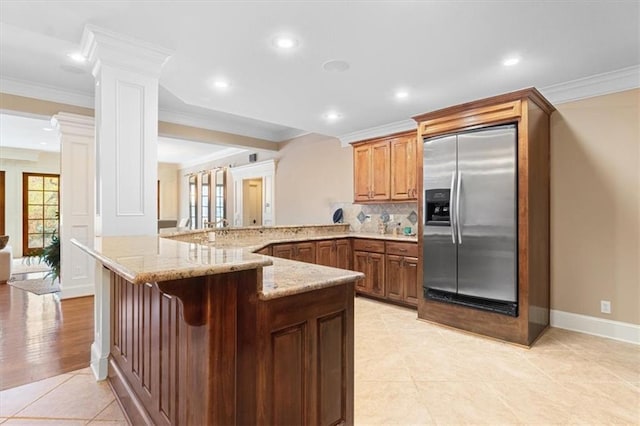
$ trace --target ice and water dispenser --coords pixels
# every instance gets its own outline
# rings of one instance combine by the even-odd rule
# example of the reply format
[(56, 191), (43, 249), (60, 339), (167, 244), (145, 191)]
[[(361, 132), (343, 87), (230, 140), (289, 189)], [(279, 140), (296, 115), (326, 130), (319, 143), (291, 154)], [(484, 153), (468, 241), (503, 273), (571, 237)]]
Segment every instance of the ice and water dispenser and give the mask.
[(425, 216), (426, 220), (425, 225), (446, 226), (450, 226), (450, 189), (432, 189), (425, 191)]

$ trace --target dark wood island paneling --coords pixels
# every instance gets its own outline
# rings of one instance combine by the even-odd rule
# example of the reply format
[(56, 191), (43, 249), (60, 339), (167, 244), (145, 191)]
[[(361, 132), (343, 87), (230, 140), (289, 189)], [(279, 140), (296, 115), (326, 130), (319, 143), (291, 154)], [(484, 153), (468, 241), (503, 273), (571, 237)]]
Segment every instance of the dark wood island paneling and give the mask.
[(353, 282), (267, 300), (260, 299), (255, 287), (262, 279), (262, 268), (155, 283), (134, 284), (111, 272), (111, 349), (109, 379), (132, 424), (181, 425), (251, 425), (258, 424), (281, 425), (320, 425), (353, 424)]

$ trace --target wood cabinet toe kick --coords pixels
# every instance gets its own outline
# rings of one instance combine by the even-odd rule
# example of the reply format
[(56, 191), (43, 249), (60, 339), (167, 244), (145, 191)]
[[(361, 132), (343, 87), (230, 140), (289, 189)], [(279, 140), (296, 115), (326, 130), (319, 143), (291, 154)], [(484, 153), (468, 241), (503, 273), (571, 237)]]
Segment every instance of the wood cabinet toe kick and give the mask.
[(136, 284), (111, 271), (111, 335), (109, 381), (132, 424), (177, 425), (353, 425), (354, 393), (354, 281), (297, 294), (266, 300), (258, 298), (257, 284), (262, 278), (262, 267), (240, 271), (154, 283)]

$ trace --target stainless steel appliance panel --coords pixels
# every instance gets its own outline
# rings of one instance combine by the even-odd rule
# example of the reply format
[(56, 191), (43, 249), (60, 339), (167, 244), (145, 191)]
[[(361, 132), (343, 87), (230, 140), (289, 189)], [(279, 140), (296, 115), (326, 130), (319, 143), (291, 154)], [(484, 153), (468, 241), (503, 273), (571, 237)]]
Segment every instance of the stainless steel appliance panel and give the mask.
[[(453, 223), (434, 225), (426, 225), (426, 216), (423, 216), (423, 259), (424, 272), (423, 277), (423, 287), (451, 292), (455, 292), (457, 288), (457, 256)], [(423, 164), (424, 170), (424, 187), (425, 194), (423, 201), (427, 199), (426, 194), (427, 190), (446, 189), (453, 195), (452, 179), (456, 177), (456, 135), (429, 139), (424, 144)], [(424, 208), (425, 215), (427, 210), (425, 205)], [(451, 212), (452, 206), (448, 206)]]
[(471, 132), (458, 134), (458, 166), (456, 178), (456, 192), (455, 197), (458, 202), (455, 213), (458, 233), (458, 294), (503, 301), (517, 302), (517, 246), (516, 157), (517, 134), (515, 124)]

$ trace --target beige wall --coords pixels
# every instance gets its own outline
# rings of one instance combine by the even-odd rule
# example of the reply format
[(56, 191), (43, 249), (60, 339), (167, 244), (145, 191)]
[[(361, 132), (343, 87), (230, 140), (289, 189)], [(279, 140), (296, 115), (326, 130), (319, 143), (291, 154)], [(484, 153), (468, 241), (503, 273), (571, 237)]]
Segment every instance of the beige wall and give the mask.
[[(633, 90), (557, 105), (551, 121), (551, 305), (553, 309), (636, 324), (640, 324), (640, 147), (640, 90)], [(600, 300), (611, 300), (612, 311), (610, 315), (600, 313)]]
[(58, 152), (53, 153), (13, 148), (1, 148), (0, 153), (0, 170), (5, 170), (5, 233), (10, 236), (9, 246), (11, 245), (14, 258), (22, 257), (22, 187), (23, 172), (60, 174), (60, 156)]
[(331, 203), (353, 201), (353, 164), (351, 147), (342, 148), (338, 139), (313, 134), (293, 139), (282, 146), (278, 153), (280, 157), (276, 167), (276, 220), (278, 225), (297, 224), (321, 224), (332, 223)]
[(160, 182), (160, 188), (159, 193), (160, 201), (159, 218), (162, 220), (178, 220), (178, 211), (179, 207), (178, 200), (179, 193), (178, 188), (179, 181), (178, 164), (160, 163), (158, 165), (158, 179)]

